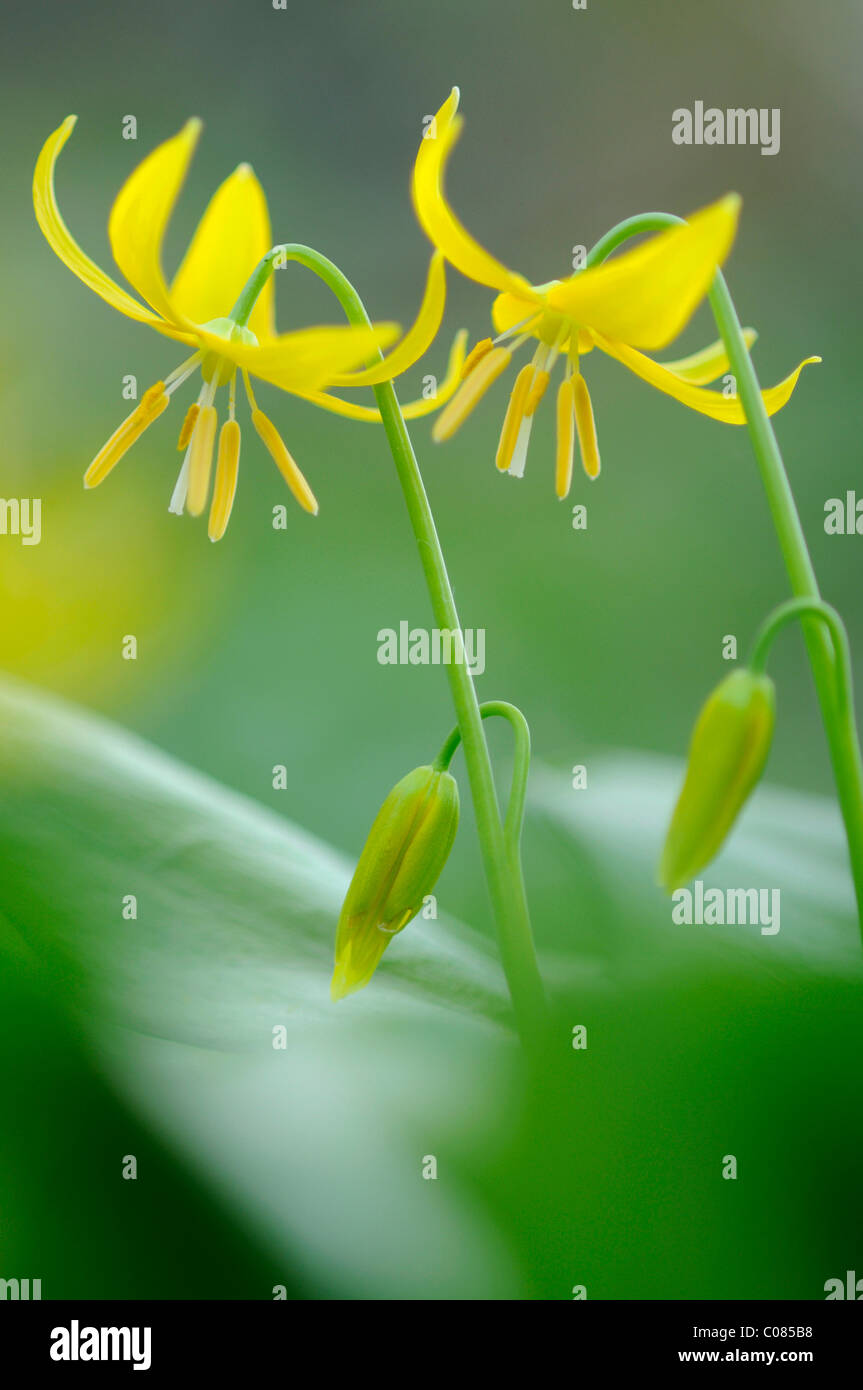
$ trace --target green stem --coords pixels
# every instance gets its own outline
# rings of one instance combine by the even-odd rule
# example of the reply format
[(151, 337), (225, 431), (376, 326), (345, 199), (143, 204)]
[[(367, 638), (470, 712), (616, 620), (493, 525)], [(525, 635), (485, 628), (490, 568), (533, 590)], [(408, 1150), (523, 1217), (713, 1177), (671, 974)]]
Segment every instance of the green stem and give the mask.
[[(722, 272), (718, 269), (709, 293), (710, 304), (727, 353), (794, 595), (798, 598), (820, 601), (820, 591), (779, 446), (762, 398), (760, 387), (733, 301)], [(804, 635), (824, 724), (849, 849), (850, 863), (860, 922), (863, 932), (863, 762), (853, 709), (844, 720), (838, 705), (836, 658), (825, 624), (812, 615), (803, 618)], [(626, 239), (635, 235), (683, 224), (681, 219), (666, 213), (650, 213), (625, 220), (606, 234), (587, 256), (587, 265), (598, 264)]]
[[(240, 327), (245, 327), (257, 300), (274, 269), (274, 265), (289, 248), (281, 246), (272, 248), (261, 260), (255, 268), (243, 288), (229, 317)], [(301, 251), (307, 248), (298, 247)]]
[[(765, 670), (770, 649), (778, 633), (792, 622), (805, 616), (815, 617), (824, 624), (830, 635), (834, 656), (836, 703), (840, 718), (852, 731), (854, 726), (853, 683), (850, 648), (846, 628), (837, 610), (820, 599), (791, 599), (777, 608), (766, 619), (757, 633), (753, 646), (749, 666), (754, 673), (759, 674)], [(846, 726), (846, 743), (849, 739), (849, 732)]]
[[(481, 718), (502, 717), (510, 723), (515, 737), (515, 747), (511, 787), (504, 828), (508, 851), (520, 858), (520, 846), (530, 762), (530, 732), (526, 719), (520, 710), (510, 703), (501, 701), (487, 701), (478, 706)], [(434, 766), (444, 771), (448, 767), (461, 741), (461, 730), (457, 725), (445, 741)]]
[[(513, 857), (501, 820), (491, 762), (472, 676), (465, 662), (451, 662), (445, 667), (465, 755), (480, 844), (498, 935), (500, 953), (520, 1034), (531, 1054), (541, 1047), (546, 1030), (547, 1006), (536, 957), (519, 854)], [(413, 528), (437, 626), (442, 630), (462, 631), (438, 535), (419, 467), (392, 382), (387, 381), (373, 388)], [(249, 295), (259, 292), (275, 262), (297, 261), (318, 275), (336, 295), (351, 325), (370, 327), (369, 317), (358, 293), (336, 265), (312, 249), (295, 243), (273, 248), (257, 268), (240, 297), (240, 309), (250, 313)]]

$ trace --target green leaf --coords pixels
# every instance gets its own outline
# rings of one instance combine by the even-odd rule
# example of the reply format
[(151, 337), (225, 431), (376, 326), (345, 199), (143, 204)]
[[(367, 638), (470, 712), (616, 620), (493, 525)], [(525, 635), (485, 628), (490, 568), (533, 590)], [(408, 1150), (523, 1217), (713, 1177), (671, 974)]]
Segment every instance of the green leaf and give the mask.
[[(332, 850), (275, 815), (205, 779), (115, 728), (24, 687), (5, 686), (0, 693), (0, 842), (4, 846), (3, 895), (7, 917), (38, 958), (64, 970), (68, 1000), (84, 1018), (110, 1076), (161, 1134), (174, 1143), (273, 1248), (273, 1283), (289, 1283), (294, 1269), (328, 1293), (380, 1297), (505, 1295), (516, 1287), (516, 1275), (495, 1231), (469, 1204), (458, 1180), (425, 1181), (421, 1173), (423, 1155), (443, 1156), (452, 1126), (483, 1128), (495, 1103), (482, 1071), (490, 1051), (511, 1048), (507, 1004), (498, 968), (488, 948), (465, 927), (445, 920), (415, 922), (390, 949), (370, 989), (336, 1006), (328, 999), (335, 925), (351, 866)], [(123, 899), (137, 898), (137, 920), (123, 919)], [(273, 1030), (284, 1026), (287, 1046), (275, 1049)], [(249, 1296), (272, 1297), (267, 1287)]]
[[(863, 1216), (853, 1170), (863, 1133), (856, 1098), (862, 1032), (860, 950), (840, 820), (829, 801), (760, 787), (705, 883), (782, 890), (781, 931), (766, 937), (754, 926), (684, 926), (672, 922), (671, 902), (654, 884), (657, 858), (683, 769), (677, 764), (625, 754), (592, 760), (588, 791), (574, 792), (567, 777), (535, 765), (531, 781), (527, 874), (543, 968), (555, 1005), (556, 1048), (535, 1087), (524, 1092), (501, 978), (492, 947), (455, 921), (415, 922), (394, 942), (369, 988), (336, 1006), (328, 998), (334, 927), (351, 864), (309, 835), (109, 726), (21, 687), (0, 691), (4, 913), (83, 1020), (104, 1073), (159, 1141), (173, 1149), (272, 1260), (264, 1288), (249, 1274), (246, 1296), (269, 1298), (276, 1283), (313, 1297), (416, 1298), (571, 1297), (572, 1286), (586, 1282), (589, 1297), (820, 1297), (825, 1279), (853, 1265), (847, 1234)], [(812, 1117), (813, 1142), (788, 1152), (802, 1117)], [(826, 1186), (842, 1199), (810, 1210), (810, 1194)], [(722, 1180), (724, 1155), (740, 1161), (740, 1182)], [(138, 897), (138, 919), (124, 921), (120, 904), (130, 892)], [(573, 1050), (572, 1027), (587, 1027), (588, 1049)], [(421, 1177), (426, 1157), (438, 1160), (437, 1181)], [(286, 1028), (286, 1048), (273, 1049), (273, 1028)], [(385, 788), (367, 789), (372, 812)]]
[(733, 964), (749, 972), (817, 975), (863, 981), (863, 958), (843, 826), (833, 801), (764, 785), (758, 788), (718, 858), (699, 875), (706, 888), (780, 890), (780, 931), (765, 935), (758, 925), (683, 925), (672, 921), (673, 900), (657, 884), (657, 872), (666, 830), (682, 782), (683, 763), (642, 754), (614, 753), (592, 760), (587, 790), (573, 790), (568, 779), (543, 768), (533, 770), (530, 797), (534, 839), (541, 834), (545, 863), (557, 862), (557, 874), (569, 879), (569, 903), (576, 878), (583, 910), (559, 919), (554, 929), (555, 944), (571, 942), (584, 970), (613, 968), (617, 984), (673, 971), (708, 970), (718, 964)]

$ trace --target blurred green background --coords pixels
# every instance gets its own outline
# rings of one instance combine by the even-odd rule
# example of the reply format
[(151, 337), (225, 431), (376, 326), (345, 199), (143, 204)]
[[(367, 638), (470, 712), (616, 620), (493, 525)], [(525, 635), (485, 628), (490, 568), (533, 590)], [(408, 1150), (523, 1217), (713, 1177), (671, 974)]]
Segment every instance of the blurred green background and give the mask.
[[(430, 757), (453, 722), (441, 670), (377, 664), (377, 629), (431, 622), (412, 537), (381, 429), (338, 420), (266, 387), (259, 395), (319, 495), (318, 519), (299, 513), (251, 430), (246, 430), (237, 505), (225, 541), (210, 546), (203, 525), (166, 513), (178, 466), (175, 419), (158, 423), (95, 494), (82, 492), (83, 469), (125, 413), (122, 376), (150, 384), (180, 361), (171, 343), (111, 311), (57, 262), (34, 225), (29, 185), (39, 145), (70, 111), (80, 120), (57, 170), (58, 201), (78, 241), (108, 270), (107, 211), (125, 176), (145, 154), (195, 113), (207, 127), (167, 241), (170, 273), (213, 189), (241, 160), (251, 161), (268, 194), (275, 238), (311, 243), (344, 267), (375, 317), (413, 321), (430, 252), (409, 205), (409, 176), (423, 121), (458, 83), (467, 126), (451, 166), (448, 192), (464, 223), (503, 261), (539, 282), (568, 272), (573, 244), (591, 244), (618, 218), (657, 207), (684, 215), (732, 188), (744, 195), (742, 226), (726, 271), (742, 320), (760, 329), (755, 361), (764, 385), (780, 380), (804, 355), (818, 353), (777, 428), (825, 596), (843, 612), (859, 662), (863, 630), (855, 540), (823, 533), (824, 501), (855, 486), (860, 437), (857, 372), (861, 109), (858, 67), (863, 15), (853, 0), (836, 0), (818, 15), (805, 0), (728, 0), (720, 5), (594, 0), (580, 13), (565, 0), (458, 0), (270, 5), (269, 0), (46, 4), (5, 14), (3, 73), (2, 362), (4, 495), (43, 497), (43, 543), (33, 548), (3, 537), (1, 666), (109, 717), (355, 857), (382, 794), (407, 768)], [(537, 758), (562, 774), (613, 747), (682, 755), (698, 705), (723, 672), (722, 637), (736, 634), (742, 656), (766, 611), (787, 596), (787, 583), (746, 434), (686, 412), (595, 352), (587, 361), (604, 469), (593, 485), (577, 472), (570, 504), (588, 504), (588, 531), (576, 533), (553, 492), (553, 410), (539, 412), (524, 481), (497, 476), (492, 462), (507, 388), (499, 386), (449, 445), (432, 445), (428, 420), (412, 430), (465, 624), (487, 629), (487, 664), (479, 694), (516, 701), (529, 717)], [(830, 768), (800, 636), (788, 633), (774, 650), (780, 714), (767, 780), (806, 792), (831, 793)], [(708, 105), (781, 108), (781, 153), (770, 159), (754, 148), (678, 147), (671, 142), (671, 111), (700, 99)], [(451, 334), (464, 325), (475, 339), (487, 332), (489, 295), (452, 272), (445, 331), (425, 362), (399, 384), (402, 400), (417, 394), (424, 371), (443, 373)], [(468, 815), (443, 884), (446, 910), (489, 931), (485, 892)], [(279, 328), (338, 318), (319, 287), (294, 268), (277, 279)], [(716, 337), (705, 306), (682, 339), (682, 352)], [(121, 660), (122, 636), (138, 636), (138, 661)], [(288, 530), (272, 530), (272, 507), (288, 503)], [(287, 765), (288, 790), (272, 791), (272, 765)], [(138, 141), (121, 138), (126, 115), (137, 117)], [(536, 832), (535, 881), (548, 870)], [(494, 750), (507, 758), (506, 734), (492, 733)]]

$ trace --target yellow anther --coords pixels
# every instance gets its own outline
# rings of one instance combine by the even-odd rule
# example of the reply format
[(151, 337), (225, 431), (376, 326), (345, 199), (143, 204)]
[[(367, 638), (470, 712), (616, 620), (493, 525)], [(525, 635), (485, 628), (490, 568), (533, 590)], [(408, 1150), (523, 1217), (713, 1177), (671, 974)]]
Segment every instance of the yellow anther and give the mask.
[(520, 428), (526, 412), (526, 404), (534, 373), (534, 366), (529, 363), (520, 370), (513, 387), (501, 431), (496, 458), (496, 466), (501, 471), (506, 471), (511, 463)]
[(585, 380), (579, 373), (572, 378), (574, 397), (574, 411), (582, 462), (586, 475), (592, 479), (596, 478), (600, 471), (600, 460), (595, 423), (590, 397)]
[(258, 434), (269, 451), (298, 503), (310, 514), (316, 515), (318, 511), (318, 504), (305, 478), (272, 422), (257, 407), (252, 414), (252, 422)]
[(241, 437), (239, 425), (236, 420), (227, 420), (220, 431), (214, 488), (208, 526), (208, 538), (214, 542), (222, 539), (230, 517), (236, 491)]
[(534, 379), (525, 404), (524, 414), (528, 416), (533, 415), (544, 395), (549, 384), (550, 379), (548, 371), (541, 370), (536, 372)]
[(189, 408), (185, 417), (178, 440), (177, 447), (179, 451), (183, 451), (188, 444), (199, 413), (199, 404), (193, 403)]
[(472, 371), (479, 361), (489, 353), (492, 349), (493, 343), (491, 338), (486, 338), (477, 342), (466, 358), (461, 368), (461, 379), (464, 380)]
[(169, 399), (164, 383), (160, 381), (146, 391), (135, 409), (117, 429), (89, 465), (84, 477), (84, 487), (91, 488), (97, 487), (154, 420), (168, 407)]
[(562, 500), (566, 498), (570, 490), (573, 471), (575, 427), (574, 412), (574, 392), (571, 378), (566, 378), (558, 389), (556, 406), (557, 424), (557, 437), (555, 483), (557, 497)]
[(494, 347), (485, 354), (435, 421), (431, 437), (438, 443), (450, 438), (461, 425), (496, 379), (501, 375), (511, 361), (511, 352), (503, 346)]
[(203, 512), (208, 496), (217, 422), (217, 413), (214, 405), (205, 405), (200, 410), (190, 442), (189, 480), (186, 506), (190, 515), (197, 516)]

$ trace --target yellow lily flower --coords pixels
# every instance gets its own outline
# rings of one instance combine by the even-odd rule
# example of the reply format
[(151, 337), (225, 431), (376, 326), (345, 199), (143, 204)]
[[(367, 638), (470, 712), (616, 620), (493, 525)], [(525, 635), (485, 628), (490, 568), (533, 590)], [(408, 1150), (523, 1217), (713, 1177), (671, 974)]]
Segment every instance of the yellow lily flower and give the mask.
[[(438, 442), (450, 438), (495, 380), (503, 374), (517, 350), (531, 338), (538, 343), (532, 359), (516, 377), (501, 433), (496, 459), (497, 468), (519, 478), (523, 474), (534, 413), (549, 384), (551, 371), (562, 357), (565, 375), (557, 391), (556, 493), (566, 498), (571, 484), (576, 434), (586, 474), (593, 479), (600, 471), (600, 455), (589, 393), (580, 360), (596, 346), (658, 389), (695, 410), (725, 423), (744, 424), (746, 419), (738, 399), (702, 388), (730, 370), (721, 342), (681, 360), (659, 364), (639, 349), (662, 349), (684, 329), (732, 246), (741, 204), (733, 193), (697, 212), (683, 225), (660, 232), (603, 264), (537, 287), (500, 263), (473, 239), (449, 207), (444, 190), (444, 169), (464, 123), (458, 113), (459, 93), (455, 87), (420, 145), (413, 176), (412, 195), (418, 219), (432, 242), (462, 274), (498, 292), (491, 311), (497, 337), (484, 339), (470, 352), (463, 369), (464, 382), (435, 421), (433, 436)], [(769, 415), (788, 402), (804, 365), (821, 360), (810, 356), (782, 382), (762, 394)], [(746, 329), (747, 343), (755, 341), (754, 330)]]
[[(202, 129), (200, 120), (189, 120), (178, 134), (161, 144), (132, 172), (115, 200), (109, 219), (109, 237), (116, 263), (142, 300), (135, 299), (92, 261), (73, 238), (58, 208), (54, 185), (55, 164), (77, 121), (70, 115), (45, 142), (35, 168), (33, 187), (35, 215), (45, 238), (64, 264), (113, 308), (194, 350), (191, 356), (144, 393), (135, 409), (96, 455), (85, 474), (85, 487), (99, 485), (134, 443), (166, 409), (174, 392), (199, 370), (203, 379), (198, 397), (185, 416), (177, 445), (185, 454), (169, 509), (199, 515), (208, 503), (214, 452), (217, 464), (207, 533), (214, 542), (225, 533), (236, 492), (241, 430), (235, 417), (237, 373), (244, 381), (253, 424), (299, 504), (312, 515), (319, 507), (307, 482), (272, 422), (258, 407), (250, 381), (252, 376), (339, 413), (350, 413), (351, 404), (330, 396), (323, 387), (365, 385), (400, 374), (423, 353), (436, 334), (442, 317), (445, 292), (443, 255), (434, 253), (418, 321), (383, 362), (365, 370), (369, 358), (399, 337), (399, 325), (316, 327), (278, 335), (275, 329), (273, 278), (267, 277), (250, 308), (231, 311), (255, 269), (272, 248), (271, 230), (265, 195), (250, 165), (242, 164), (216, 189), (169, 288), (160, 262), (164, 235)], [(458, 339), (447, 380), (435, 400), (418, 403), (417, 414), (435, 408), (457, 385), (464, 343)], [(228, 387), (228, 416), (219, 434), (215, 398), (221, 386)], [(360, 419), (378, 419), (377, 412), (358, 407)]]

